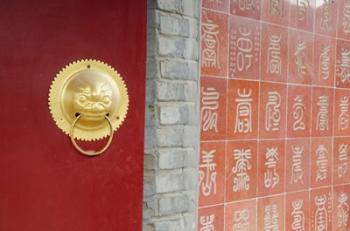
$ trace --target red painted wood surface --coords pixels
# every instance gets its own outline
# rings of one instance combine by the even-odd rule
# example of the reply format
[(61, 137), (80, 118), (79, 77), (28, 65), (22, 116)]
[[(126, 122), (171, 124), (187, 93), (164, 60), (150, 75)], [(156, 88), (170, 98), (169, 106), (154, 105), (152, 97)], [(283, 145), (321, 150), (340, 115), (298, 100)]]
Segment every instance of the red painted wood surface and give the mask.
[[(146, 21), (146, 1), (134, 0), (105, 0), (95, 1), (73, 0), (56, 0), (52, 1), (36, 0), (2, 0), (0, 4), (0, 231), (94, 231), (141, 230), (142, 215), (144, 106), (145, 74)], [(67, 136), (62, 133), (54, 123), (48, 108), (48, 93), (50, 84), (57, 72), (69, 62), (85, 58), (93, 58), (102, 60), (110, 64), (120, 72), (127, 84), (130, 97), (130, 106), (127, 118), (122, 126), (115, 134), (112, 146), (105, 154), (96, 158), (89, 158), (77, 153), (72, 146)]]

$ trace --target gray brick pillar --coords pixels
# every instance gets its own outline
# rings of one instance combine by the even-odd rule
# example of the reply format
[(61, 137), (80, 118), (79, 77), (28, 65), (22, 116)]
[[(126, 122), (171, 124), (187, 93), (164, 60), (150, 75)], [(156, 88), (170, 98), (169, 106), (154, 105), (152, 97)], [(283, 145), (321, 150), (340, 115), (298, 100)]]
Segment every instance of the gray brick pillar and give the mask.
[(200, 121), (199, 115), (199, 28), (200, 0), (148, 0), (148, 38), (146, 115), (144, 182), (144, 212), (143, 216), (144, 222), (143, 231), (194, 231), (196, 227), (198, 167), (199, 125)]

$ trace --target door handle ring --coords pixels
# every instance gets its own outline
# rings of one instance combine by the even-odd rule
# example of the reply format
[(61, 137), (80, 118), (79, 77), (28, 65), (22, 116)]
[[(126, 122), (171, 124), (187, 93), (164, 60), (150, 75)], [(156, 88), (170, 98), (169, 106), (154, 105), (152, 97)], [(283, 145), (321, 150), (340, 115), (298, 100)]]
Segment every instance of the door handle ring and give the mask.
[(105, 115), (105, 119), (108, 123), (110, 131), (108, 140), (105, 146), (101, 149), (96, 151), (94, 150), (85, 150), (80, 147), (76, 142), (74, 136), (74, 129), (79, 120), (80, 120), (81, 116), (82, 115), (78, 114), (73, 122), (71, 126), (69, 135), (72, 143), (75, 148), (82, 154), (88, 156), (97, 156), (101, 154), (107, 150), (111, 144), (113, 137), (114, 131), (112, 123), (108, 116), (109, 115)]

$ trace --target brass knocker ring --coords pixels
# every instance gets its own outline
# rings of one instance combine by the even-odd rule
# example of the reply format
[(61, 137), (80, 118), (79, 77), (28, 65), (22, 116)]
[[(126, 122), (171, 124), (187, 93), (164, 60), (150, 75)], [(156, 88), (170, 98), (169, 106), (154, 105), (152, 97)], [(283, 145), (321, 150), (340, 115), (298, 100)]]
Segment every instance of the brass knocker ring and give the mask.
[(74, 129), (81, 116), (82, 115), (78, 114), (73, 122), (71, 126), (69, 135), (72, 143), (75, 148), (81, 153), (88, 156), (95, 156), (99, 155), (108, 149), (111, 144), (113, 137), (114, 131), (112, 123), (108, 116), (109, 115), (105, 115), (105, 118), (108, 123), (110, 130), (109, 138), (107, 144), (101, 149), (97, 151), (93, 150), (83, 150), (76, 142), (74, 136)]

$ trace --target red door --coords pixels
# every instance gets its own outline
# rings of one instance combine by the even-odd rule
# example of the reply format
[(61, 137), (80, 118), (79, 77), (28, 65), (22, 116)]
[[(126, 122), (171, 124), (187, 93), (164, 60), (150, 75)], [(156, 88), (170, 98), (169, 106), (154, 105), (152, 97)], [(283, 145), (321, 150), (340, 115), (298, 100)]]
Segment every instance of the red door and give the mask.
[[(144, 111), (146, 24), (146, 1), (136, 0), (103, 0), (97, 1), (75, 0), (1, 0), (0, 6), (0, 231), (102, 231), (141, 230), (142, 212), (142, 191)], [(48, 108), (48, 95), (51, 82), (58, 71), (70, 62), (86, 58), (102, 60), (117, 69), (126, 83), (130, 98), (128, 114), (124, 123), (114, 135), (112, 146), (101, 156), (90, 158), (79, 154), (73, 147), (68, 137), (55, 125)]]

